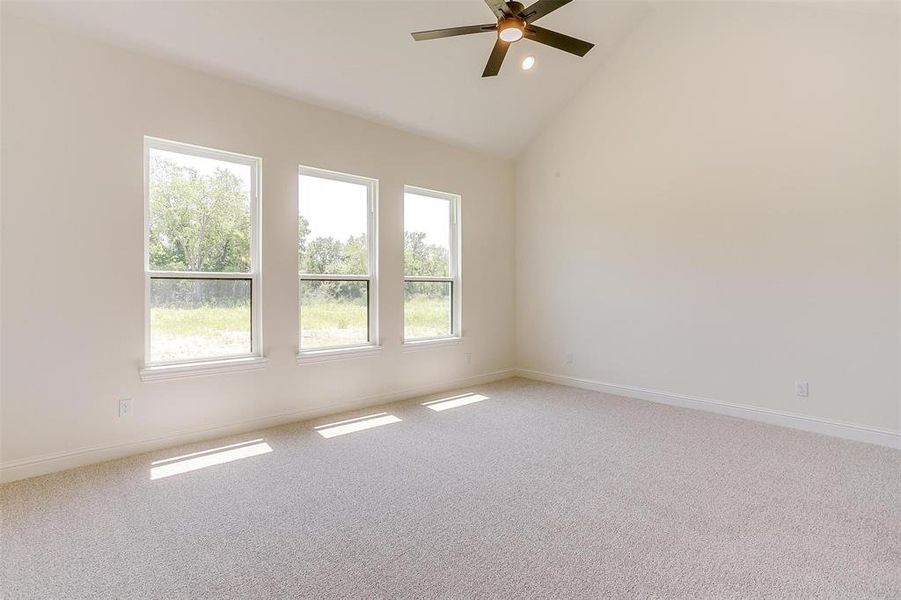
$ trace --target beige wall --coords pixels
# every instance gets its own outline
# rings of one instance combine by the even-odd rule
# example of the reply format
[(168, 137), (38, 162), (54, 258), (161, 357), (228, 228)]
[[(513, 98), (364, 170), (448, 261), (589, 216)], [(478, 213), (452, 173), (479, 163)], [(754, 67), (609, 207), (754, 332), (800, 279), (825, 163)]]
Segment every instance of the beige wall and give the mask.
[[(39, 457), (93, 448), (97, 451), (75, 456), (67, 465), (133, 452), (140, 441), (232, 424), (251, 429), (261, 417), (308, 410), (324, 412), (357, 400), (441, 385), (513, 367), (513, 175), (512, 164), (71, 36), (7, 17), (2, 27), (2, 462), (6, 466)], [(143, 360), (143, 138), (144, 134), (258, 156), (263, 158), (263, 350), (272, 362), (262, 371), (160, 383), (142, 384), (137, 371)], [(296, 221), (297, 167), (299, 163), (377, 178), (380, 182), (380, 327), (384, 349), (379, 356), (304, 366), (294, 363), (297, 343)], [(404, 183), (462, 194), (463, 326), (465, 341), (461, 346), (402, 353), (402, 191)], [(116, 402), (126, 396), (134, 399), (134, 416), (119, 419)]]
[[(843, 10), (830, 2), (796, 6), (772, 4), (674, 3), (657, 9), (519, 160), (517, 183), (517, 367), (897, 430), (899, 422), (899, 39), (898, 20), (885, 11)], [(809, 380), (810, 398), (795, 398), (796, 380)]]

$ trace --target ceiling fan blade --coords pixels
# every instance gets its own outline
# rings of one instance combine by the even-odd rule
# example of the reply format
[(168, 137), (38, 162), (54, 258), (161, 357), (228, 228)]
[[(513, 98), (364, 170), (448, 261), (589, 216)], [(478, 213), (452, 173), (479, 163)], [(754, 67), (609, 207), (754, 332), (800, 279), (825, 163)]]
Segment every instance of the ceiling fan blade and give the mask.
[(526, 38), (576, 55), (582, 57), (593, 48), (594, 44), (556, 32), (538, 27), (539, 26), (530, 25), (525, 28), (524, 37)]
[(495, 76), (498, 74), (510, 44), (498, 38), (493, 48), (490, 56), (482, 75), (483, 78)]
[(415, 32), (410, 35), (417, 41), (443, 38), (492, 31), (496, 30), (496, 24), (487, 24), (483, 25), (476, 25)]
[(519, 16), (524, 19), (527, 23), (531, 23), (567, 4), (573, 0), (539, 0), (520, 12)]
[(485, 2), (495, 15), (499, 19), (508, 17), (513, 15), (512, 11), (508, 7), (504, 0), (485, 0)]

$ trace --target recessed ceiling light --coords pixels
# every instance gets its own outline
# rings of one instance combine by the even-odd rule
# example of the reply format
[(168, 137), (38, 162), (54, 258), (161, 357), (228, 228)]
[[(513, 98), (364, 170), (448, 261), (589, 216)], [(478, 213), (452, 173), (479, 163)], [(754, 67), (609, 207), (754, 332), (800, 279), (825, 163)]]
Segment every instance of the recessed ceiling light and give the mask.
[(530, 70), (534, 66), (535, 62), (535, 58), (532, 56), (527, 56), (522, 62), (522, 70)]

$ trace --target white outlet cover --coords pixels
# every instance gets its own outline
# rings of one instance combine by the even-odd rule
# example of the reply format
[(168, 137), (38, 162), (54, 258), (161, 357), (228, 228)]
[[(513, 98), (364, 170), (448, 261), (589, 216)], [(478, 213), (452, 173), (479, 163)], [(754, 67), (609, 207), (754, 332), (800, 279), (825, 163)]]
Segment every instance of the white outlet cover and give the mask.
[(809, 397), (809, 386), (808, 382), (802, 382), (796, 382), (796, 395), (799, 397)]
[(132, 403), (132, 399), (119, 399), (119, 416), (122, 417), (129, 416), (131, 413)]

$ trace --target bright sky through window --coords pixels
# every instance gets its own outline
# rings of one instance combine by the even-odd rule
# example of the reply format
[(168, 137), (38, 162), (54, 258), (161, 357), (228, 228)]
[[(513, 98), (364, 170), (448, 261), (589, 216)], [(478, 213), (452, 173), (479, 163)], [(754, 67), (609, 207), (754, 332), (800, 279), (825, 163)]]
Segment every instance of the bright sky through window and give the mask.
[(244, 165), (208, 158), (187, 154), (179, 153), (153, 148), (151, 151), (151, 158), (157, 157), (165, 159), (182, 166), (196, 170), (199, 175), (211, 175), (218, 169), (226, 170), (231, 172), (241, 180), (243, 189), (249, 193), (250, 187), (250, 183), (251, 169)]
[(309, 239), (322, 238), (331, 238), (344, 242), (351, 236), (359, 236), (367, 233), (367, 198), (368, 190), (365, 185), (320, 177), (299, 175), (300, 215), (307, 219), (310, 230)]
[[(365, 206), (367, 189), (361, 185), (324, 178), (299, 175), (299, 193), (302, 200), (300, 204), (301, 215), (308, 220), (311, 229), (309, 239), (330, 237), (344, 242), (351, 236), (358, 236), (366, 232), (367, 227), (365, 211), (353, 210), (360, 205)], [(448, 205), (447, 201), (409, 193), (404, 196), (412, 195), (423, 202), (406, 203), (405, 208), (405, 226), (408, 231), (424, 232), (426, 243), (448, 247), (450, 230), (444, 225), (447, 221)]]
[(425, 243), (449, 248), (449, 239), (450, 231), (448, 224), (450, 203), (446, 200), (407, 192), (405, 192), (404, 221), (405, 230), (409, 232), (425, 232)]

